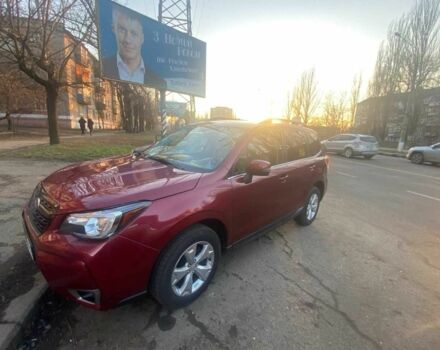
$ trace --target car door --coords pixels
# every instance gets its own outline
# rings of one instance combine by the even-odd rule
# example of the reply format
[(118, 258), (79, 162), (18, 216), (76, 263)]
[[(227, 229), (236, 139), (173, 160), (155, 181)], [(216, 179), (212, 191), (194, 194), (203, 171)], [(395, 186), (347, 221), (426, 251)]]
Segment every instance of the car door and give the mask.
[[(282, 215), (286, 205), (285, 199), (286, 195), (286, 179), (287, 171), (283, 164), (285, 158), (281, 130), (279, 127), (271, 126), (266, 126), (257, 132), (243, 149), (235, 165), (230, 178), (233, 187), (232, 200), (232, 220), (236, 234), (235, 240), (239, 240), (267, 225), (271, 223)], [(245, 170), (248, 163), (253, 160), (264, 160), (269, 161), (272, 165), (269, 176), (254, 176), (250, 183), (245, 183)]]
[(286, 207), (290, 212), (294, 212), (304, 204), (309, 191), (312, 186), (310, 182), (314, 180), (315, 163), (314, 159), (310, 159), (310, 156), (317, 154), (320, 150), (320, 146), (318, 136), (310, 134), (310, 131), (300, 127), (291, 126), (283, 130), (286, 148), (286, 161), (285, 165), (288, 171), (287, 188), (287, 203)]
[(346, 147), (356, 140), (356, 137), (352, 135), (340, 135), (340, 137), (337, 146), (337, 151), (342, 153)]
[(433, 162), (440, 162), (440, 143), (432, 146), (431, 157)]

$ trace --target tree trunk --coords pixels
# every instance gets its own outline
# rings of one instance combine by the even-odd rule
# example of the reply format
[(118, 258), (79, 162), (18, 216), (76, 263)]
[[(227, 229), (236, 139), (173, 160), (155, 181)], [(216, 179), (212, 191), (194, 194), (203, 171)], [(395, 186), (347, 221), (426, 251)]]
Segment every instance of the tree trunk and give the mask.
[(57, 115), (57, 109), (58, 89), (55, 87), (50, 85), (45, 87), (46, 93), (46, 102), (48, 119), (49, 133), (50, 145), (54, 145), (60, 143), (58, 132)]

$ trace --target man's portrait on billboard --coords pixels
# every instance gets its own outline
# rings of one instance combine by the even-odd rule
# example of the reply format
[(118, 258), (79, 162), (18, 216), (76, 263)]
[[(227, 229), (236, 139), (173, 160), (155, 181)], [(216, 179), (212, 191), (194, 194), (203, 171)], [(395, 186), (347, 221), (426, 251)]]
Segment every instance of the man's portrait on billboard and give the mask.
[(113, 5), (112, 14), (112, 31), (115, 37), (117, 45), (117, 51), (114, 55), (103, 58), (102, 63), (103, 76), (112, 79), (148, 85), (159, 89), (166, 88), (166, 84), (164, 80), (156, 74), (146, 65), (142, 56), (142, 47), (144, 43), (144, 35), (141, 16), (139, 16), (135, 13), (128, 11), (116, 5)]

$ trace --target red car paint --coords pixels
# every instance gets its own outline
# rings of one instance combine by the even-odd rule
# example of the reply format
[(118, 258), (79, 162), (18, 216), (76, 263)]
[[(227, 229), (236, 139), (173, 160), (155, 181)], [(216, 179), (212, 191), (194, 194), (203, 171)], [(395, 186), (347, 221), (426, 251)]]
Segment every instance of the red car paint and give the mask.
[[(150, 275), (161, 252), (182, 230), (197, 223), (203, 223), (215, 229), (220, 236), (224, 249), (282, 217), (298, 211), (304, 205), (311, 187), (316, 185), (325, 193), (327, 168), (325, 156), (320, 153), (314, 156), (272, 166), (269, 176), (254, 176), (250, 184), (244, 181), (246, 174), (231, 175), (231, 169), (256, 130), (262, 127), (244, 123), (246, 131), (244, 135), (216, 170), (208, 173), (200, 173), (180, 170), (153, 160), (126, 156), (87, 162), (69, 166), (54, 173), (41, 183), (45, 197), (56, 205), (49, 227), (40, 235), (30, 220), (30, 203), (24, 207), (23, 216), (25, 226), (32, 244), (36, 262), (51, 287), (64, 296), (91, 308), (103, 310), (113, 307), (125, 299), (147, 291)], [(58, 230), (68, 214), (110, 208), (141, 200), (151, 201), (151, 205), (120, 231), (107, 239), (98, 241), (81, 239), (73, 235), (63, 233)], [(100, 290), (100, 303), (92, 304), (77, 299), (71, 292), (73, 290)], [(216, 122), (217, 124), (226, 123), (234, 126), (234, 122)]]

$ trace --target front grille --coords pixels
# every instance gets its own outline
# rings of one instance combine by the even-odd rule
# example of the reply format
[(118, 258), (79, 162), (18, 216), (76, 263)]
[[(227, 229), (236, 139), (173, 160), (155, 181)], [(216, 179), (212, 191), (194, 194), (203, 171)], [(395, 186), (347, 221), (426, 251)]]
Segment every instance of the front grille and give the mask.
[(30, 218), (33, 225), (39, 234), (43, 233), (47, 230), (50, 225), (52, 221), (52, 217), (55, 212), (57, 208), (56, 204), (45, 192), (41, 185), (38, 185), (32, 196), (30, 203)]
[(51, 222), (51, 218), (45, 217), (37, 208), (31, 210), (31, 217), (32, 223), (39, 234), (42, 234), (49, 226)]

